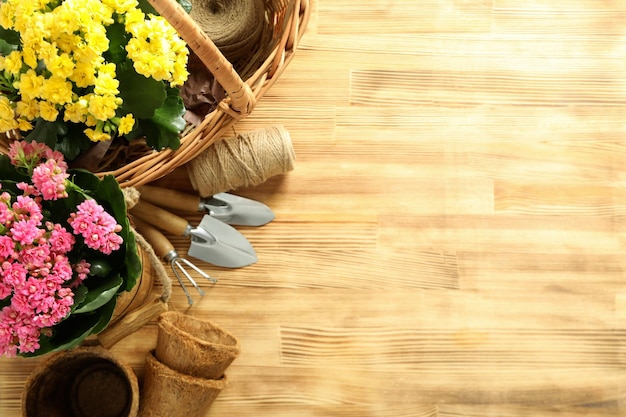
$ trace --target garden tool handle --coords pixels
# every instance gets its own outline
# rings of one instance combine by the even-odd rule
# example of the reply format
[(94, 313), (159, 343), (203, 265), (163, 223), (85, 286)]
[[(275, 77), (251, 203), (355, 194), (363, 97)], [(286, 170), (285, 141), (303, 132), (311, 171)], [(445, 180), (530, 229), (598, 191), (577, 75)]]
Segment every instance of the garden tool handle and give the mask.
[(201, 197), (188, 193), (152, 186), (144, 185), (139, 188), (141, 198), (150, 203), (163, 207), (180, 210), (194, 212), (200, 211), (201, 201)]
[(140, 199), (131, 210), (131, 213), (142, 220), (160, 229), (177, 236), (186, 236), (189, 226), (189, 222), (185, 219), (174, 214), (162, 208)]
[(175, 250), (174, 246), (164, 234), (154, 226), (138, 217), (134, 217), (134, 222), (138, 231), (153, 248), (159, 258), (165, 258), (167, 254), (168, 254)]

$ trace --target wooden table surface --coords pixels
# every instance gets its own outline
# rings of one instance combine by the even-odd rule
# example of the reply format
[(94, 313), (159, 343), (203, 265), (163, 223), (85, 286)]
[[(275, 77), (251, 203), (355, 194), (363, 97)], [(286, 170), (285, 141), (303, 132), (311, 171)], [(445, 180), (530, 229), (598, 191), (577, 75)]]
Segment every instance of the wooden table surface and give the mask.
[[(207, 294), (189, 309), (181, 289), (175, 288), (170, 308), (216, 322), (240, 338), (243, 353), (227, 371), (231, 384), (214, 403), (209, 416), (260, 416), (423, 417), (482, 416), (533, 417), (626, 415), (626, 84), (626, 0), (318, 0), (313, 3), (311, 21), (294, 61), (249, 117), (235, 126), (239, 133), (279, 123), (289, 129), (296, 153), (295, 170), (238, 193), (263, 201), (276, 212), (276, 220), (261, 228), (240, 228), (257, 250), (259, 263), (236, 271), (202, 265), (220, 281), (215, 286), (203, 282)], [(19, 417), (19, 396), (25, 379), (39, 360), (1, 359), (0, 364), (0, 417)], [(114, 346), (113, 351), (142, 374), (144, 355), (155, 345), (156, 327), (152, 324)], [(160, 181), (162, 185), (187, 184), (183, 169)], [(184, 240), (174, 240), (182, 255), (186, 252)]]

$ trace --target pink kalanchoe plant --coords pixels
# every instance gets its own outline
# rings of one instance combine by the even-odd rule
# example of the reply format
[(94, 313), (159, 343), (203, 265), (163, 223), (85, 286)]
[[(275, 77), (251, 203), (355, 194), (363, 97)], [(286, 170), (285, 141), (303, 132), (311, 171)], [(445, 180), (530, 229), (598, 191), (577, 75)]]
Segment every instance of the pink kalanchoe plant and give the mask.
[[(11, 356), (19, 355), (30, 356), (75, 346), (87, 336), (103, 329), (111, 318), (117, 293), (132, 288), (140, 270), (134, 238), (126, 218), (124, 201), (118, 184), (112, 177), (100, 180), (88, 172), (78, 171), (71, 175), (61, 153), (51, 151), (45, 144), (16, 141), (11, 144), (9, 154), (0, 156), (0, 295), (0, 355)], [(102, 197), (104, 205), (98, 202), (97, 197)]]

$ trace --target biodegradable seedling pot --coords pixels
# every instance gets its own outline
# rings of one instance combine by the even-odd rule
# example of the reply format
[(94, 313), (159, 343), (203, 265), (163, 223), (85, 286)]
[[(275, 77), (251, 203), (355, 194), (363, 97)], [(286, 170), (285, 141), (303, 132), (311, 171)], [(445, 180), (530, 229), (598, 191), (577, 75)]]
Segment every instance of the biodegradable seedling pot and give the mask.
[(172, 311), (161, 314), (158, 319), (158, 335), (155, 356), (158, 361), (183, 374), (206, 379), (218, 379), (222, 377), (226, 369), (240, 353), (240, 347), (238, 339), (213, 323), (188, 316), (178, 312)]
[(187, 417), (205, 417), (211, 405), (227, 384), (225, 376), (218, 379), (205, 379), (182, 374), (159, 362), (150, 352), (146, 359), (145, 373), (141, 395), (141, 402), (138, 417), (172, 417), (176, 416)]
[(22, 417), (136, 417), (139, 405), (139, 391), (137, 378), (130, 367), (120, 362), (108, 351), (100, 347), (80, 347), (53, 355), (39, 366), (28, 378), (22, 396)]

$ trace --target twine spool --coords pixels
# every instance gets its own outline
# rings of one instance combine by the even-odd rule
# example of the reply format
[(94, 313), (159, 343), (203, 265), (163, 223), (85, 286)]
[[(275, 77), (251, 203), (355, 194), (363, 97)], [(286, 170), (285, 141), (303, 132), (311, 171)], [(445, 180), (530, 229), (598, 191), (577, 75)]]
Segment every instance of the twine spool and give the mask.
[(187, 165), (190, 179), (193, 186), (202, 197), (208, 197), (221, 192), (226, 192), (242, 187), (247, 187), (261, 184), (271, 177), (293, 170), (295, 155), (289, 133), (283, 126), (271, 126), (266, 128), (257, 130), (219, 141), (190, 161)]
[(192, 8), (190, 16), (202, 29), (229, 61), (236, 61), (246, 56), (257, 46), (264, 27), (265, 7), (263, 0), (191, 0)]

